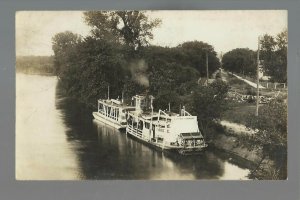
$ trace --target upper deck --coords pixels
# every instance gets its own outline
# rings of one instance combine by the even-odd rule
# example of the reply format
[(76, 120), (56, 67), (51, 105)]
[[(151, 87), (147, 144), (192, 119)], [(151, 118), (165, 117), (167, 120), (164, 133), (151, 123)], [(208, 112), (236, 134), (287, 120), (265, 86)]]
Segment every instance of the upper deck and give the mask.
[(131, 106), (122, 102), (123, 101), (112, 99), (99, 99), (98, 102), (98, 104), (100, 104), (111, 107), (118, 108), (122, 108), (124, 110), (133, 110), (136, 108), (133, 106)]

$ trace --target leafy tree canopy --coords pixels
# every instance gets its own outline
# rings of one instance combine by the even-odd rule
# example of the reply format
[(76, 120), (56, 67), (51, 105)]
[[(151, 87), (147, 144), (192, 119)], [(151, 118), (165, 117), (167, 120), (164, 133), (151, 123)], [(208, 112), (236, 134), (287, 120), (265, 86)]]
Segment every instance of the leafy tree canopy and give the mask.
[(152, 30), (160, 25), (161, 20), (157, 19), (151, 20), (149, 19), (144, 11), (88, 11), (84, 13), (84, 18), (87, 24), (92, 27), (92, 33), (94, 37), (99, 38), (104, 38), (117, 41), (122, 42), (131, 47), (138, 50), (141, 46), (149, 45), (149, 40), (153, 39), (153, 35)]
[(197, 115), (200, 128), (203, 132), (205, 136), (206, 135), (207, 129), (211, 123), (215, 120), (220, 119), (221, 113), (225, 111), (228, 107), (228, 105), (226, 99), (227, 94), (229, 89), (229, 86), (224, 82), (220, 80), (218, 80), (207, 86), (201, 86), (193, 93), (191, 106), (192, 113)]
[[(261, 107), (260, 108), (258, 117), (249, 117), (248, 121), (247, 126), (256, 131), (254, 134), (246, 136), (241, 138), (241, 142), (250, 150), (255, 149), (260, 149), (262, 153), (262, 159), (258, 166), (252, 173), (255, 177), (265, 179), (286, 179), (287, 165), (287, 106), (286, 102), (276, 99)], [(269, 159), (274, 163), (270, 163), (268, 167), (262, 167), (262, 164), (265, 158)]]
[(223, 68), (231, 72), (247, 75), (251, 76), (255, 76), (256, 74), (256, 67), (257, 69), (256, 62), (256, 52), (253, 51), (247, 48), (238, 48), (230, 51), (224, 54), (222, 58), (222, 64)]
[(260, 59), (262, 62), (263, 68), (267, 75), (271, 76), (271, 80), (275, 82), (287, 82), (287, 47), (288, 41), (287, 34), (287, 30), (286, 30), (276, 35), (278, 36), (275, 37), (271, 36), (267, 34), (266, 34), (261, 38), (260, 42), (261, 46), (260, 51)]
[(208, 70), (210, 75), (217, 70), (220, 66), (220, 62), (218, 58), (217, 57), (217, 53), (215, 52), (213, 47), (207, 43), (200, 41), (189, 41), (191, 42), (186, 42), (181, 44), (177, 47), (180, 52), (182, 52), (182, 64), (190, 66), (196, 69), (200, 72), (201, 76), (206, 76), (206, 52), (208, 56)]
[(73, 60), (76, 60), (77, 48), (76, 48), (78, 44), (82, 41), (82, 37), (69, 31), (65, 31), (57, 34), (53, 36), (52, 41), (52, 48), (54, 52), (54, 64), (55, 72), (57, 76), (61, 76), (61, 75), (70, 64)]

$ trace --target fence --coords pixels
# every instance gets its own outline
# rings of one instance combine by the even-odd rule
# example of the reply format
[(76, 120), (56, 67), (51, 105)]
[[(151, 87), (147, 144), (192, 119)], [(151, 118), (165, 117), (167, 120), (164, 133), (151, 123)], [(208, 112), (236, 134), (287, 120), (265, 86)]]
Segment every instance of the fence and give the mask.
[(285, 83), (279, 83), (265, 82), (260, 82), (261, 85), (267, 88), (272, 89), (287, 89), (287, 84)]
[[(256, 101), (256, 98), (258, 98), (254, 95), (244, 95), (237, 92), (233, 92), (229, 91), (228, 94), (228, 98), (234, 101), (236, 101), (240, 103), (243, 102), (252, 102)], [(275, 98), (273, 97), (259, 96), (259, 102), (260, 104), (264, 104), (269, 102), (273, 99)]]

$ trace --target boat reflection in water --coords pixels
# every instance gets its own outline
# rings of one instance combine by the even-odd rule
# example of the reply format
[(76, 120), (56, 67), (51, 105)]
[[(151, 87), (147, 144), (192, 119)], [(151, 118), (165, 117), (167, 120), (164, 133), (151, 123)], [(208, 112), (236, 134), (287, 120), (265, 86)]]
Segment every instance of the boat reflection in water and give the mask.
[(100, 179), (144, 179), (167, 180), (183, 180), (206, 179), (245, 179), (245, 177), (248, 173), (248, 170), (242, 169), (219, 158), (212, 152), (208, 151), (198, 155), (188, 156), (183, 156), (176, 153), (159, 151), (146, 144), (140, 143), (140, 141), (101, 122), (94, 120), (93, 123), (97, 127), (97, 131), (99, 146), (99, 158), (103, 159), (103, 162), (99, 162), (98, 169), (98, 173)]

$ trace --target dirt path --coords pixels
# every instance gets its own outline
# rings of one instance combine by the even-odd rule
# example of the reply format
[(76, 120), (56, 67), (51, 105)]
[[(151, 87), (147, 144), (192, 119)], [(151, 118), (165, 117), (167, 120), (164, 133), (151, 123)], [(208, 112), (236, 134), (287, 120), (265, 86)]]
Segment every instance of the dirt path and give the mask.
[[(255, 88), (257, 87), (257, 84), (248, 80), (245, 79), (235, 74), (232, 75), (241, 80), (242, 80), (249, 85)], [(260, 90), (261, 89), (265, 89), (266, 88), (261, 85), (259, 85)]]
[(221, 73), (221, 77), (222, 81), (227, 82), (228, 82), (228, 73), (222, 69), (220, 69)]
[(228, 130), (232, 131), (236, 134), (254, 134), (255, 132), (255, 131), (246, 127), (245, 125), (232, 122), (230, 122), (226, 120), (221, 120), (220, 123), (223, 127), (224, 125)]

